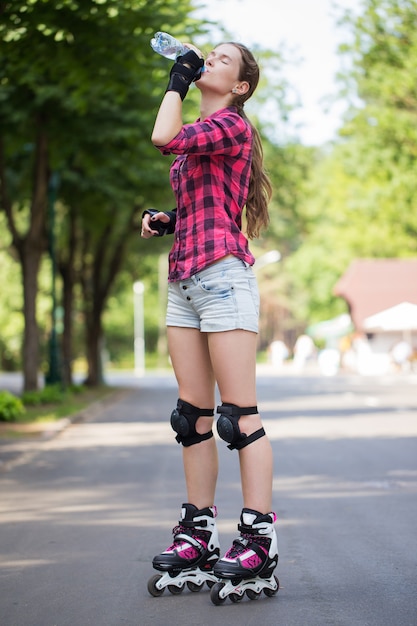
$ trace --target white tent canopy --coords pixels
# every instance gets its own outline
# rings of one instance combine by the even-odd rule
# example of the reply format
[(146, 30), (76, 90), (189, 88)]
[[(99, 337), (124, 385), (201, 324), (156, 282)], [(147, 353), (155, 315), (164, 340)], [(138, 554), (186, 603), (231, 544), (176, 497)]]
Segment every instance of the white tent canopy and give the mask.
[(363, 325), (365, 330), (372, 331), (383, 331), (387, 332), (410, 331), (417, 330), (417, 304), (413, 304), (408, 302), (402, 302), (402, 303), (382, 311), (365, 319)]

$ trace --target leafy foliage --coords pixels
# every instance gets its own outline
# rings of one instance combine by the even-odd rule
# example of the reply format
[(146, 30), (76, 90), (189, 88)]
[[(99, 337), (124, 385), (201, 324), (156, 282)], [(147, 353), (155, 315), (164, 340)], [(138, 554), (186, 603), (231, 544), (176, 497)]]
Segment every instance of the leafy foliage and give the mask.
[(36, 406), (54, 404), (59, 404), (63, 402), (66, 396), (66, 391), (58, 384), (45, 386), (43, 389), (34, 391), (27, 391), (22, 394), (22, 401), (25, 406)]
[(9, 392), (5, 391), (0, 391), (0, 421), (13, 421), (17, 420), (20, 416), (24, 414), (25, 410), (24, 406), (21, 400)]
[(302, 211), (305, 227), (301, 245), (288, 261), (286, 268), (291, 275), (294, 289), (294, 315), (305, 320), (318, 321), (339, 314), (346, 305), (332, 295), (333, 287), (354, 258), (395, 258), (417, 256), (417, 93), (415, 79), (417, 72), (417, 2), (413, 0), (365, 0), (360, 17), (347, 13), (344, 18), (352, 33), (351, 42), (342, 46), (341, 52), (349, 57), (351, 64), (343, 77), (343, 84), (353, 103), (341, 132), (341, 141), (323, 154), (315, 166), (306, 189)]
[[(31, 373), (30, 385), (36, 385), (38, 361), (36, 310), (37, 282), (41, 256), (51, 248), (52, 222), (47, 223), (47, 203), (51, 211), (57, 199), (59, 264), (66, 289), (65, 309), (72, 298), (75, 284), (82, 283), (84, 312), (87, 318), (87, 343), (93, 361), (97, 356), (100, 328), (92, 335), (95, 320), (99, 321), (113, 282), (122, 264), (127, 240), (134, 235), (135, 223), (146, 205), (166, 201), (170, 193), (168, 179), (161, 185), (162, 158), (151, 159), (156, 153), (148, 140), (155, 110), (162, 93), (161, 77), (167, 74), (166, 61), (153, 53), (149, 45), (150, 36), (160, 28), (191, 34), (198, 31), (198, 23), (189, 17), (192, 8), (189, 0), (157, 0), (151, 4), (142, 0), (87, 0), (81, 3), (70, 0), (33, 0), (2, 3), (0, 31), (0, 121), (2, 133), (0, 144), (0, 207), (5, 212), (14, 250), (18, 251), (23, 270), (25, 323), (24, 358), (25, 375)], [(52, 189), (47, 196), (48, 181), (58, 181), (57, 197), (52, 200)], [(70, 310), (64, 325), (67, 329), (73, 314)]]

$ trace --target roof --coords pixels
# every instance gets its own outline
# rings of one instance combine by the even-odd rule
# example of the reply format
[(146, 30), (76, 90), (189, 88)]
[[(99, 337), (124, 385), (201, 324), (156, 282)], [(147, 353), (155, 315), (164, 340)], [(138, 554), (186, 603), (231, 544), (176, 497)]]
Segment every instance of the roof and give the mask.
[(346, 272), (335, 285), (334, 294), (344, 298), (348, 304), (352, 320), (357, 330), (363, 330), (363, 320), (368, 317), (404, 302), (417, 304), (417, 259), (360, 259), (353, 261)]

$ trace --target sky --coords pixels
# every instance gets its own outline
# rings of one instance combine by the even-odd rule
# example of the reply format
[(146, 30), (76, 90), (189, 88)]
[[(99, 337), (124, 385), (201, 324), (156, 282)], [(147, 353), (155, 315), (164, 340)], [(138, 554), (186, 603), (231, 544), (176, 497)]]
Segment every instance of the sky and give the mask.
[(341, 61), (337, 53), (337, 46), (346, 39), (346, 34), (337, 27), (334, 15), (334, 2), (339, 7), (358, 11), (362, 0), (200, 0), (206, 6), (196, 15), (220, 22), (233, 34), (235, 39), (249, 46), (256, 44), (278, 50), (281, 44), (288, 50), (294, 51), (294, 58), (300, 59), (299, 64), (288, 66), (284, 76), (296, 91), (302, 103), (302, 107), (291, 119), (293, 125), (303, 143), (307, 145), (320, 145), (334, 138), (345, 107), (341, 101), (329, 107), (329, 97), (337, 95), (338, 87), (335, 78), (337, 72), (341, 67)]

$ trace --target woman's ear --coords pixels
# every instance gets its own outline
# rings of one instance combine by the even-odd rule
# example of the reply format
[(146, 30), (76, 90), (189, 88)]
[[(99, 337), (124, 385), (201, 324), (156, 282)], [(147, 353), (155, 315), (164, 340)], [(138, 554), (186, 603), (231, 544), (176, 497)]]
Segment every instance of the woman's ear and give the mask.
[(250, 87), (249, 83), (247, 81), (243, 81), (236, 85), (232, 91), (234, 94), (243, 95), (247, 93)]

